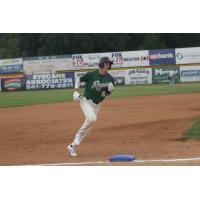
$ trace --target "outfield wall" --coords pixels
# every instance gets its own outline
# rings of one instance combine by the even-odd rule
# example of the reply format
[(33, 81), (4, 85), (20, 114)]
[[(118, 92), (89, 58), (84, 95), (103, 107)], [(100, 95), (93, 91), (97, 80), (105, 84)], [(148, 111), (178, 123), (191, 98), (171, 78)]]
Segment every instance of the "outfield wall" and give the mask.
[[(169, 71), (175, 71), (175, 83), (184, 82), (196, 82), (200, 81), (200, 65), (198, 66), (168, 66), (162, 67), (164, 66), (150, 67), (139, 67), (131, 69), (110, 70), (109, 73), (113, 76), (115, 81), (114, 84), (117, 85), (137, 85), (165, 83), (169, 83), (168, 77)], [(4, 91), (27, 90), (36, 90), (53, 89), (70, 88), (74, 88), (75, 84), (75, 80), (80, 77), (87, 73), (87, 71), (77, 71), (73, 72), (53, 73), (45, 73), (23, 74), (5, 75), (0, 77), (1, 83), (1, 88), (0, 90)], [(84, 82), (83, 84), (80, 86), (84, 86)]]
[(5, 91), (43, 89), (68, 88), (73, 88), (76, 79), (88, 71), (92, 71), (98, 69), (98, 63), (100, 58), (104, 56), (110, 57), (113, 61), (112, 70), (108, 71), (115, 78), (115, 85), (136, 85), (141, 84), (164, 83), (169, 83), (168, 76), (169, 71), (175, 71), (175, 82), (193, 82), (200, 81), (200, 47), (195, 47), (191, 48), (161, 49), (151, 50), (131, 51), (111, 52), (80, 54), (53, 56), (32, 57), (9, 59), (4, 59), (0, 60), (0, 68), (1, 86), (0, 90)]

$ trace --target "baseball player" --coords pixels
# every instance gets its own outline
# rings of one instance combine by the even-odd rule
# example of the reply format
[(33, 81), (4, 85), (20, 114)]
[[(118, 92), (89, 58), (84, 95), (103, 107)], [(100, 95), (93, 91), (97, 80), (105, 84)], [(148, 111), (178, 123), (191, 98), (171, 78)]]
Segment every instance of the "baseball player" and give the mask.
[[(76, 80), (74, 94), (73, 92), (73, 97), (74, 101), (80, 101), (80, 105), (81, 109), (85, 116), (85, 120), (83, 124), (76, 134), (74, 139), (72, 143), (67, 147), (69, 152), (70, 156), (77, 156), (76, 148), (88, 134), (89, 134), (97, 119), (97, 118), (101, 104), (101, 103), (107, 95), (110, 95), (114, 88), (114, 78), (108, 73), (107, 72), (111, 69), (111, 65), (113, 64), (109, 57), (102, 57), (99, 62), (99, 69), (95, 71), (86, 73), (86, 74), (79, 79), (79, 78)], [(79, 91), (80, 85), (83, 81), (85, 84), (84, 96), (81, 95)]]
[(175, 81), (175, 71), (171, 70), (170, 70), (168, 74), (168, 77), (170, 85), (174, 85)]

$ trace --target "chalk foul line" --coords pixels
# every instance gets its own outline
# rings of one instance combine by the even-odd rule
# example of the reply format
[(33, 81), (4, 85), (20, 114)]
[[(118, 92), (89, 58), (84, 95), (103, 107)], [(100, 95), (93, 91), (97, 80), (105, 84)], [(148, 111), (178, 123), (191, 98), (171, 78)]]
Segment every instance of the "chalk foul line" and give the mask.
[[(105, 164), (112, 163), (116, 163), (118, 162), (102, 161), (92, 161), (88, 162), (82, 162), (66, 163), (61, 163), (45, 164), (35, 164), (38, 166), (77, 166), (86, 165)], [(128, 162), (125, 162), (121, 161), (124, 163), (132, 163), (136, 162), (138, 163), (155, 162), (176, 162), (193, 161), (197, 161), (199, 160), (200, 162), (200, 157), (196, 157), (198, 158), (186, 158), (170, 159), (160, 159), (144, 160), (136, 160)]]

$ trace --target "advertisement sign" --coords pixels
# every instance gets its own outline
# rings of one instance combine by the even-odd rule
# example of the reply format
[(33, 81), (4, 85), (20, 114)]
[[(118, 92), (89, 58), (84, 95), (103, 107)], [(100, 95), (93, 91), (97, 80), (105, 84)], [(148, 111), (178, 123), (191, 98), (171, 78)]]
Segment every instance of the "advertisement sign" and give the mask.
[(23, 72), (22, 58), (18, 58), (14, 59), (6, 59), (0, 60), (0, 74), (16, 73), (19, 73)]
[(0, 66), (0, 74), (7, 74), (18, 73), (22, 73), (23, 71), (23, 66), (21, 65), (9, 65), (7, 66)]
[(123, 67), (123, 52), (112, 52), (111, 55), (111, 59), (113, 62), (113, 63), (112, 67), (115, 68), (119, 67)]
[(140, 66), (149, 66), (149, 51), (126, 51), (128, 52), (124, 52), (122, 53), (123, 59), (123, 67)]
[(169, 81), (168, 74), (169, 76), (170, 71), (174, 71), (175, 75), (175, 82), (180, 82), (180, 71), (179, 67), (174, 67), (170, 66), (172, 67), (166, 67), (154, 68), (152, 69), (152, 73), (153, 83), (168, 83)]
[(84, 69), (95, 69), (99, 68), (99, 62), (100, 58), (104, 57), (107, 56), (105, 57), (110, 57), (111, 59), (111, 53), (94, 53), (90, 54), (76, 54), (72, 55), (72, 64), (75, 70)]
[(3, 80), (1, 81), (2, 85), (2, 91), (9, 91), (24, 90), (25, 88), (25, 77), (23, 76), (5, 76), (0, 78)]
[(78, 70), (81, 69), (97, 69), (99, 66), (99, 62), (100, 58), (105, 57), (105, 56), (111, 58), (111, 59), (113, 62), (113, 63), (112, 67), (115, 68), (123, 67), (140, 66), (149, 66), (149, 51), (128, 51), (124, 52), (113, 52), (103, 53), (83, 54), (76, 54), (72, 55), (72, 61), (74, 69)]
[(174, 64), (176, 63), (175, 54), (175, 49), (161, 49), (159, 50), (149, 50), (149, 58), (150, 64), (151, 66), (153, 65), (157, 65), (155, 66), (159, 65)]
[(152, 82), (152, 69), (150, 68), (136, 68), (138, 69), (134, 69), (126, 70), (125, 83), (126, 85), (130, 85), (147, 84), (151, 84)]
[(185, 64), (200, 63), (200, 47), (197, 47), (193, 48), (177, 48), (176, 51), (176, 63), (179, 64)]
[(126, 70), (109, 70), (108, 72), (114, 79), (114, 85), (124, 85), (125, 83)]
[(13, 59), (1, 59), (0, 62), (0, 66), (4, 66), (15, 65), (22, 65), (22, 58), (17, 58)]
[(40, 89), (47, 89), (66, 88), (73, 88), (74, 86), (74, 72), (68, 72), (66, 73), (59, 73), (61, 74), (55, 73), (37, 74), (30, 74), (26, 76), (26, 88), (27, 90)]
[(180, 81), (183, 82), (195, 82), (200, 81), (200, 66), (183, 66), (181, 67), (180, 68)]
[(73, 69), (72, 65), (72, 61), (71, 56), (46, 56), (44, 57), (40, 57), (24, 58), (23, 63), (24, 71), (26, 74), (37, 73), (55, 73), (58, 71), (67, 70), (71, 70)]

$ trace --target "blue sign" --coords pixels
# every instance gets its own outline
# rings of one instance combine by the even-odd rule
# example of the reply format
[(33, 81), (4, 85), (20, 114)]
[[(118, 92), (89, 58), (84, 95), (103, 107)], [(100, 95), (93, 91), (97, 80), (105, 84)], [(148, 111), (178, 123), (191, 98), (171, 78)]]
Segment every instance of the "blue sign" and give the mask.
[(23, 72), (23, 68), (22, 65), (9, 65), (7, 66), (0, 66), (0, 74), (7, 74), (11, 73), (10, 74), (14, 73), (18, 73), (21, 72), (19, 73)]
[(200, 76), (200, 70), (183, 70), (185, 71), (181, 71), (181, 76)]
[(75, 83), (75, 81), (74, 72), (69, 72), (65, 73), (52, 73), (38, 74), (34, 74), (26, 75), (26, 88), (27, 90), (42, 89), (48, 89), (67, 88), (73, 88)]
[(159, 50), (150, 50), (149, 53), (149, 57), (150, 65), (163, 65), (174, 64), (176, 63), (175, 58), (175, 49), (163, 49)]

